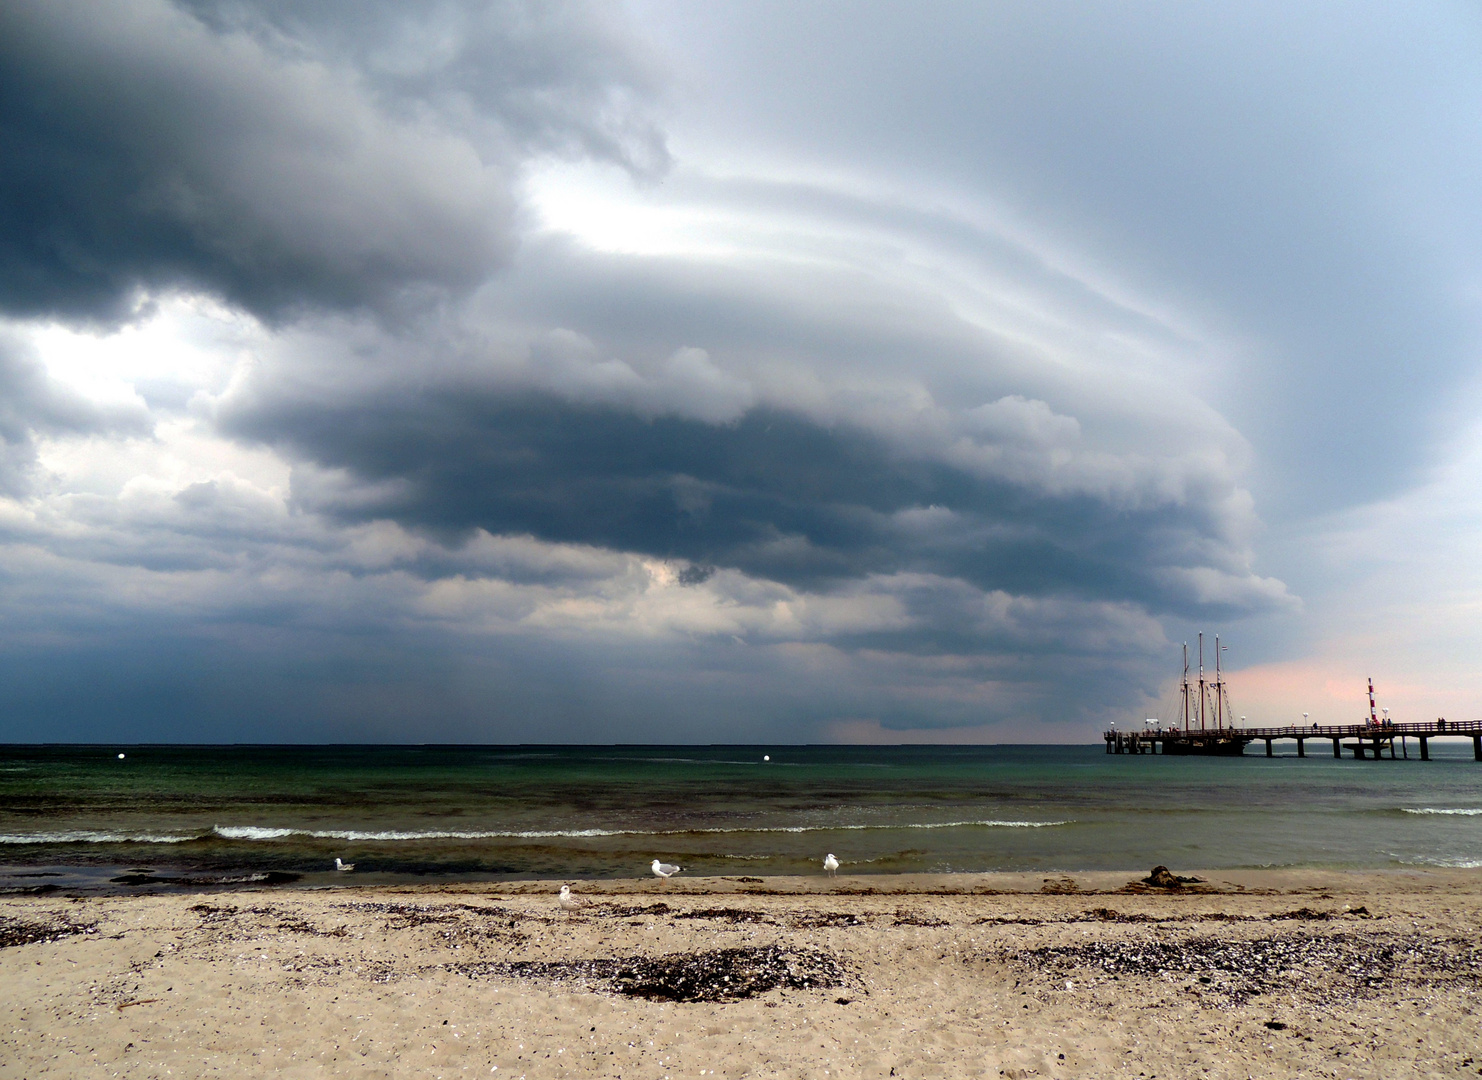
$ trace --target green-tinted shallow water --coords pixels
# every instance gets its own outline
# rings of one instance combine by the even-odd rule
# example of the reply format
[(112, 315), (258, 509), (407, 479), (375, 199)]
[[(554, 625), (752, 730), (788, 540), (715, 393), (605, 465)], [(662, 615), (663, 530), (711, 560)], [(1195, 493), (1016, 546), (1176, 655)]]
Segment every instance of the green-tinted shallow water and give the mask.
[(698, 874), (756, 875), (816, 873), (825, 852), (837, 853), (846, 873), (1125, 869), (1162, 863), (1177, 868), (1281, 866), (1390, 867), (1408, 865), (1482, 866), (1482, 771), (1467, 743), (1433, 744), (1433, 761), (1362, 762), (1328, 757), (1216, 759), (1108, 756), (1098, 747), (0, 747), (0, 885), (102, 882), (126, 869), (221, 874), (274, 871), (304, 874), (304, 881), (333, 880), (333, 857), (357, 863), (356, 882), (415, 879), (640, 876), (656, 855)]

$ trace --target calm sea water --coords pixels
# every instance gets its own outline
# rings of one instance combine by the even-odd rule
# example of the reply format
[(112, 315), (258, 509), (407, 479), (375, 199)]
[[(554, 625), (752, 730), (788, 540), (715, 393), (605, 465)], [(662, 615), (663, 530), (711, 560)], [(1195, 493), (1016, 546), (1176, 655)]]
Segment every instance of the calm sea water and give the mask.
[(1161, 863), (1176, 868), (1482, 866), (1482, 765), (1472, 760), (1470, 743), (1433, 744), (1432, 762), (1334, 760), (1330, 756), (1224, 759), (1107, 756), (1100, 747), (261, 747), (0, 747), (0, 886), (101, 884), (126, 871), (227, 876), (276, 871), (303, 875), (302, 882), (343, 880), (330, 869), (336, 856), (357, 864), (356, 881), (640, 876), (656, 855), (698, 874), (754, 875), (816, 873), (825, 852), (837, 853), (847, 872), (1134, 869)]

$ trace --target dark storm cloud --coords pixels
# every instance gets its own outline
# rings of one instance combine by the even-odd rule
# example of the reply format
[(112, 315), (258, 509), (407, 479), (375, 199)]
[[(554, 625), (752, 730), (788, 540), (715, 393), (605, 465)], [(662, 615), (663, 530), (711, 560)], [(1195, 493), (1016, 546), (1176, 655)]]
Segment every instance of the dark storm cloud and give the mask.
[[(844, 8), (832, 3), (458, 0), (118, 0), (92, 5), (0, 3), (0, 319), (50, 349), (51, 378), (22, 350), (0, 348), (0, 494), (0, 668), (27, 688), (35, 731), (62, 699), (81, 730), (109, 678), (129, 694), (131, 721), (170, 736), (208, 713), (223, 735), (252, 737), (257, 714), (284, 716), (275, 736), (628, 739), (801, 738), (988, 723), (1033, 740), (1043, 722), (1123, 720), (1177, 667), (1177, 636), (1212, 617), (1235, 619), (1240, 661), (1319, 647), (1362, 562), (1324, 539), (1332, 509), (1401, 489), (1474, 416), (1479, 266), (1477, 12), (1461, 5), (962, 4)], [(139, 393), (157, 424), (88, 405), (86, 394)], [(39, 325), (129, 316), (136, 325), (95, 339)], [(1471, 505), (1469, 473), (1409, 503)], [(1455, 574), (1396, 570), (1425, 597), (1471, 563)], [(1330, 613), (1308, 621), (1283, 580)], [(1435, 545), (1476, 530), (1441, 524)]]
[(0, 9), (0, 308), (12, 314), (110, 317), (126, 312), (142, 290), (176, 287), (211, 291), (270, 318), (319, 306), (383, 304), (441, 289), (463, 290), (484, 279), (514, 244), (512, 184), (521, 156), (540, 148), (607, 156), (638, 170), (664, 167), (663, 140), (642, 120), (640, 66), (620, 56), (622, 44), (590, 7), (579, 5), (357, 5), (355, 9), (224, 3), (179, 7), (162, 0), (81, 6), (19, 0)]
[(317, 482), (314, 469), (299, 472), (294, 491), (299, 506), (350, 520), (392, 519), (406, 526), (454, 534), (480, 529), (726, 567), (807, 590), (828, 590), (850, 579), (904, 573), (939, 575), (1018, 595), (1072, 595), (1085, 599), (1131, 600), (1188, 611), (1209, 606), (1162, 575), (1171, 567), (1198, 566), (1210, 553), (1199, 544), (1217, 530), (1203, 506), (1162, 505), (1129, 510), (1086, 495), (1052, 495), (1032, 487), (993, 480), (915, 453), (850, 424), (823, 425), (774, 408), (753, 408), (730, 424), (569, 403), (550, 395), (489, 393), (466, 387), (437, 392), (398, 391), (383, 397), (327, 403), (262, 402), (225, 414), (226, 429), (239, 436), (274, 443), (323, 469), (348, 471), (353, 483)]

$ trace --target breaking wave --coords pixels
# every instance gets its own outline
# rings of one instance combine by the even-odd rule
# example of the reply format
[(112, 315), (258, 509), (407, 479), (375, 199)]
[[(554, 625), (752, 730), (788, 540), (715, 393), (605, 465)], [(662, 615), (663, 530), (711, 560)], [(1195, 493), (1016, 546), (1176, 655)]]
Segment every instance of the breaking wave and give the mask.
[(271, 841), (296, 836), (354, 841), (407, 841), (440, 840), (595, 838), (635, 836), (681, 836), (685, 835), (807, 833), (816, 832), (980, 827), (991, 828), (1036, 828), (1068, 825), (1068, 821), (965, 820), (961, 821), (926, 823), (818, 825), (800, 826), (703, 828), (654, 830), (636, 829), (500, 830), (479, 831), (317, 830), (247, 826), (216, 826), (213, 831), (221, 838), (254, 841)]
[[(511, 840), (738, 834), (796, 834), (843, 831), (926, 830), (961, 828), (1039, 828), (1066, 825), (1072, 821), (964, 820), (945, 822), (883, 824), (855, 824), (672, 829), (428, 830), (309, 829), (255, 826), (216, 826), (204, 834), (131, 833), (90, 830), (73, 830), (0, 835), (0, 845), (93, 844), (175, 844), (215, 838), (254, 842), (268, 842), (298, 837), (368, 842), (507, 839)], [(1481, 811), (1454, 811), (1474, 814)]]
[(1402, 808), (1404, 813), (1424, 815), (1482, 816), (1482, 808)]

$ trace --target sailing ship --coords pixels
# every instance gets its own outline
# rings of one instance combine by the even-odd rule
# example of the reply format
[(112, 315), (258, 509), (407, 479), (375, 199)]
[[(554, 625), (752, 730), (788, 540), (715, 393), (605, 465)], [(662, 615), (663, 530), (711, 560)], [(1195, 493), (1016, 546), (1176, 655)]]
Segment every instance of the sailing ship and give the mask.
[(1175, 729), (1164, 732), (1163, 749), (1164, 754), (1234, 756), (1242, 755), (1250, 737), (1242, 735), (1234, 725), (1229, 703), (1227, 684), (1222, 675), (1221, 655), (1226, 649), (1215, 636), (1214, 679), (1206, 679), (1204, 659), (1204, 633), (1198, 634), (1198, 679), (1191, 679), (1189, 643), (1183, 645), (1184, 664), (1180, 692), (1180, 717)]

